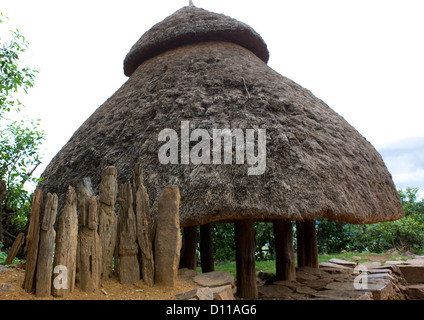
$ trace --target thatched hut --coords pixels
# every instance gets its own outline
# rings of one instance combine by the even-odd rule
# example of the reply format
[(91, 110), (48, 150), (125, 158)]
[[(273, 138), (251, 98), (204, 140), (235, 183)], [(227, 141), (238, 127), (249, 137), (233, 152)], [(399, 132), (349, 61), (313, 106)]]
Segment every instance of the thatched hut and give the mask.
[[(168, 184), (178, 185), (181, 193), (180, 222), (182, 227), (192, 227), (221, 221), (236, 222), (236, 239), (245, 239), (238, 242), (238, 266), (246, 265), (249, 272), (238, 280), (238, 285), (250, 287), (245, 292), (240, 288), (240, 296), (255, 297), (251, 276), (253, 225), (255, 219), (274, 221), (284, 241), (292, 241), (286, 223), (290, 221), (312, 221), (320, 217), (360, 224), (394, 220), (403, 216), (403, 210), (391, 177), (381, 157), (371, 144), (340, 116), (310, 92), (266, 66), (269, 56), (265, 42), (251, 27), (227, 16), (211, 12), (189, 5), (179, 10), (147, 31), (131, 49), (124, 61), (124, 71), (129, 80), (91, 115), (50, 163), (43, 174), (44, 181), (42, 187), (47, 192), (56, 192), (62, 199), (68, 185), (87, 177), (92, 178), (94, 188), (98, 188), (103, 168), (110, 165), (117, 167), (119, 181), (124, 182), (130, 179), (135, 162), (141, 163), (144, 171), (144, 182), (149, 193), (154, 214), (159, 192)], [(169, 163), (160, 160), (161, 149), (174, 138), (178, 138), (177, 155), (171, 147), (162, 154)], [(214, 135), (214, 130), (228, 137), (228, 133), (242, 136), (225, 145), (225, 140)], [(314, 223), (305, 223), (305, 231), (314, 229)], [(248, 154), (253, 148), (247, 142), (249, 134), (255, 151)], [(310, 241), (307, 235), (302, 240), (313, 244), (313, 233)], [(260, 132), (266, 134), (262, 141)]]

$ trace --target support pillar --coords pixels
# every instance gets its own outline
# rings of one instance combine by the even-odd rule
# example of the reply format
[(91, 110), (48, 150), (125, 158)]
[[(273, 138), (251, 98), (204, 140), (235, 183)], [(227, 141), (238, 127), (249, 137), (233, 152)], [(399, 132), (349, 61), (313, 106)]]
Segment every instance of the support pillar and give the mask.
[(197, 245), (197, 227), (196, 226), (192, 227), (187, 227), (183, 228), (182, 248), (180, 261), (179, 268), (186, 268), (196, 270), (197, 264), (196, 243)]
[(214, 271), (214, 265), (213, 252), (212, 239), (211, 230), (212, 224), (207, 224), (200, 226), (200, 254), (202, 273), (210, 272)]
[(297, 239), (298, 261), (298, 267), (309, 266), (309, 267), (318, 268), (319, 266), (318, 256), (317, 239), (315, 224), (315, 220), (306, 220), (304, 221), (300, 221), (296, 223), (297, 229)]
[(240, 220), (235, 222), (236, 259), (237, 287), (237, 296), (244, 299), (257, 299), (258, 295), (255, 266), (255, 258), (256, 240), (254, 226), (254, 219), (249, 219), (247, 220)]
[(275, 241), (276, 263), (276, 276), (278, 280), (296, 281), (295, 257), (293, 248), (292, 227), (291, 221), (287, 220), (279, 220), (273, 220), (273, 226)]

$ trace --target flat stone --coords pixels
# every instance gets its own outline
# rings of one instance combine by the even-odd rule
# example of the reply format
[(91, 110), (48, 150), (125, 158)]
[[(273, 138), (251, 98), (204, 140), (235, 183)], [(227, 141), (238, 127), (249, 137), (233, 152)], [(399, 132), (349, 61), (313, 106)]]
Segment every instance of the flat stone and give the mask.
[(188, 278), (193, 277), (197, 275), (197, 271), (192, 269), (184, 268), (182, 268), (178, 270), (178, 274), (179, 276), (190, 277)]
[(408, 265), (400, 265), (398, 266), (403, 275), (403, 276), (407, 282), (411, 284), (416, 283), (424, 283), (424, 266)]
[(334, 258), (333, 258), (328, 261), (328, 262), (333, 263), (344, 266), (349, 267), (354, 267), (358, 264), (355, 262), (353, 262), (340, 259)]
[(294, 290), (301, 285), (297, 282), (293, 281), (280, 280), (272, 283), (274, 285), (279, 285), (287, 287), (293, 290)]
[(211, 289), (213, 293), (213, 300), (234, 300), (234, 295), (232, 285), (226, 285), (224, 286), (217, 287), (211, 288)]
[(2, 265), (0, 265), (0, 273), (2, 273), (6, 272), (7, 269), (8, 268)]
[(319, 266), (321, 268), (326, 268), (343, 269), (347, 269), (351, 270), (353, 268), (348, 267), (338, 264), (330, 262), (322, 262), (324, 263), (320, 263)]
[(307, 284), (309, 287), (315, 290), (320, 290), (326, 287), (326, 285), (334, 281), (331, 277), (327, 277), (329, 278), (323, 278), (310, 281)]
[(227, 272), (220, 270), (211, 272), (205, 273), (203, 273), (198, 275), (193, 278), (193, 281), (197, 283), (198, 285), (206, 287), (217, 287), (221, 286), (228, 285), (234, 286), (234, 276)]
[(311, 288), (308, 286), (301, 286), (296, 289), (296, 291), (297, 293), (306, 295), (310, 296), (315, 297), (318, 291)]
[(424, 284), (416, 284), (412, 285), (409, 285), (406, 287), (406, 291), (409, 299), (416, 300), (424, 300)]
[(370, 292), (365, 291), (349, 290), (334, 290), (330, 289), (332, 290), (325, 290), (317, 292), (316, 297), (319, 298), (324, 298), (334, 300), (373, 300), (372, 293)]
[(405, 264), (405, 261), (401, 260), (388, 260), (384, 263), (390, 265), (401, 265)]
[(328, 283), (325, 287), (325, 289), (330, 290), (344, 291), (355, 290), (354, 283), (352, 282), (330, 282), (332, 283)]
[(409, 259), (411, 260), (406, 260), (404, 263), (407, 265), (424, 266), (424, 259)]
[(274, 299), (291, 299), (293, 291), (289, 288), (284, 286), (276, 285), (273, 284), (271, 285), (258, 286), (258, 294), (261, 298)]
[(5, 283), (1, 285), (0, 290), (0, 295), (8, 295), (12, 290), (13, 292), (13, 288), (11, 284)]
[(205, 288), (199, 288), (183, 293), (175, 295), (176, 300), (212, 300), (214, 299), (214, 295), (211, 289), (207, 287)]

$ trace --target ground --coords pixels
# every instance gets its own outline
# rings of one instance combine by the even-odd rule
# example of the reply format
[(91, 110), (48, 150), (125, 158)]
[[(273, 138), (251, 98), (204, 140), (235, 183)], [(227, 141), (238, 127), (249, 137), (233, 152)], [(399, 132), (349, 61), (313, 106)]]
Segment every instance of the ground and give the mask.
[[(191, 277), (179, 276), (176, 287), (172, 288), (155, 285), (154, 287), (150, 288), (141, 280), (133, 285), (124, 285), (120, 284), (117, 278), (112, 278), (105, 282), (97, 292), (91, 293), (86, 293), (81, 291), (77, 288), (65, 298), (56, 298), (52, 297), (44, 298), (38, 298), (33, 294), (26, 293), (22, 288), (25, 270), (18, 264), (6, 268), (0, 265), (0, 296), (0, 300), (61, 300), (65, 299), (70, 300), (170, 300), (175, 299), (176, 294), (185, 292), (199, 287), (192, 279)], [(361, 262), (368, 261), (376, 261), (397, 260), (410, 258), (410, 256), (387, 254), (356, 254), (361, 257)], [(334, 257), (354, 261), (356, 256), (355, 253), (343, 253)], [(218, 265), (216, 269), (225, 269), (226, 267), (235, 269), (235, 265), (230, 263), (222, 268)], [(333, 256), (320, 255), (320, 258), (326, 261)], [(257, 265), (257, 271), (263, 271), (260, 262)], [(231, 272), (236, 270), (226, 270)]]
[[(172, 288), (156, 285), (150, 289), (142, 279), (133, 285), (124, 285), (120, 284), (117, 278), (112, 278), (105, 282), (100, 289), (93, 293), (86, 293), (81, 291), (77, 288), (65, 298), (56, 298), (52, 297), (44, 298), (38, 298), (33, 294), (26, 293), (22, 288), (25, 270), (16, 265), (1, 272), (0, 270), (0, 300), (90, 300), (170, 300), (175, 299), (175, 294), (182, 293), (198, 287), (189, 277), (179, 277), (176, 286)], [(10, 284), (11, 286), (4, 286), (4, 284)]]

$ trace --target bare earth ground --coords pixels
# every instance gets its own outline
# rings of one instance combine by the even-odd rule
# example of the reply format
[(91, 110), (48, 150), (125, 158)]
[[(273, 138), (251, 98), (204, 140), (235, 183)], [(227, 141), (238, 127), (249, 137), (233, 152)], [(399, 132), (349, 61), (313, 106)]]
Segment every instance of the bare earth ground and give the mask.
[[(56, 298), (52, 297), (38, 298), (33, 294), (26, 293), (22, 288), (25, 270), (18, 267), (12, 267), (0, 274), (0, 300), (171, 300), (175, 299), (175, 294), (186, 292), (199, 287), (191, 278), (182, 276), (178, 278), (176, 287), (172, 288), (156, 285), (150, 289), (142, 279), (133, 285), (124, 285), (120, 284), (117, 278), (112, 278), (103, 284), (100, 290), (93, 293), (86, 293), (81, 291), (77, 288), (65, 298)], [(3, 284), (10, 284), (11, 286), (4, 287)]]

